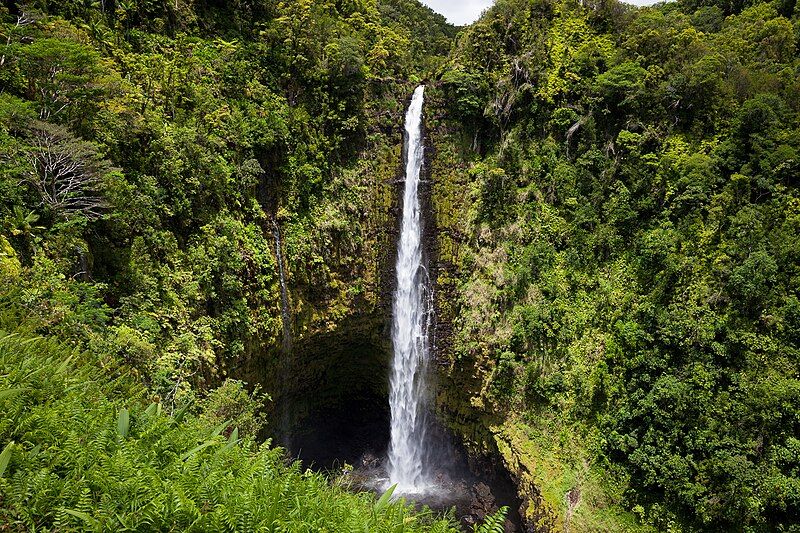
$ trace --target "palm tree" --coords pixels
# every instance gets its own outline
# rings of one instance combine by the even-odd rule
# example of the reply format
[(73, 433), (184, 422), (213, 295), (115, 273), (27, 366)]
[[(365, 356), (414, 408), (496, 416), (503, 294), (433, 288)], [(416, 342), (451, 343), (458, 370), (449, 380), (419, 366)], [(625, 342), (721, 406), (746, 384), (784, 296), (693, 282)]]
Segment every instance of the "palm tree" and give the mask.
[(20, 206), (15, 206), (7, 220), (7, 223), (10, 227), (10, 232), (12, 236), (17, 237), (24, 243), (25, 248), (29, 251), (31, 256), (36, 253), (36, 244), (39, 240), (36, 233), (47, 228), (36, 225), (41, 217), (34, 211), (27, 212)]
[(32, 237), (35, 232), (45, 229), (43, 226), (35, 226), (34, 224), (38, 221), (40, 217), (34, 210), (27, 213), (23, 210), (21, 206), (14, 206), (13, 211), (9, 220), (11, 227), (11, 234), (15, 236), (22, 236), (27, 239)]

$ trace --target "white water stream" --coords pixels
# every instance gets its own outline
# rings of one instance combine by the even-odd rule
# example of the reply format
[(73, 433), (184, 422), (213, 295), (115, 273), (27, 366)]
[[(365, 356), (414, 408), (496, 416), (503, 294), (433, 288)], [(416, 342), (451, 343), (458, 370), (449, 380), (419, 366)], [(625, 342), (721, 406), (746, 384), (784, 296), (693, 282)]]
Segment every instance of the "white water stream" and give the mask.
[(426, 437), (426, 368), (429, 354), (428, 323), (429, 290), (427, 273), (423, 265), (421, 207), (418, 191), (424, 156), (422, 132), (422, 111), (424, 99), (424, 86), (420, 86), (415, 91), (406, 116), (406, 168), (403, 213), (396, 268), (397, 282), (394, 296), (392, 333), (393, 355), (390, 386), (391, 440), (389, 451), (389, 485), (397, 485), (396, 494), (424, 492), (430, 484), (425, 465)]

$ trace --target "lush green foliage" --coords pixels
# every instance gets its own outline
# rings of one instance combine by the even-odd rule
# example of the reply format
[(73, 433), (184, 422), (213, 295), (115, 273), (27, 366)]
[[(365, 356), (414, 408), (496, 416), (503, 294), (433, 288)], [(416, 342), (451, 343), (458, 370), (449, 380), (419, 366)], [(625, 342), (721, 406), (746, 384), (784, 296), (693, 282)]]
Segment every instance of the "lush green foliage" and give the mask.
[(505, 520), (508, 509), (507, 507), (503, 507), (496, 513), (486, 518), (486, 521), (475, 529), (476, 533), (505, 533)]
[[(248, 441), (264, 420), (241, 381), (224, 381), (258, 355), (270, 363), (283, 335), (276, 236), (281, 238), (295, 332), (327, 331), (356, 310), (377, 308), (391, 204), (387, 186), (398, 168), (397, 130), (409, 85), (439, 66), (456, 30), (417, 2), (401, 0), (98, 2), (69, 0), (0, 6), (0, 307), (6, 324), (31, 323), (32, 335), (0, 342), (4, 440), (0, 460), (4, 518), (23, 528), (191, 527), (247, 529), (250, 519), (294, 530), (320, 523), (417, 526), (405, 509), (345, 495)], [(502, 426), (508, 440), (537, 461), (546, 451), (573, 469), (541, 492), (576, 528), (603, 529), (581, 515), (604, 499), (657, 530), (795, 530), (800, 522), (800, 206), (799, 9), (794, 1), (681, 1), (642, 9), (601, 1), (499, 0), (482, 20), (461, 32), (431, 98), (442, 105), (428, 118), (447, 138), (437, 140), (436, 186), (452, 189), (440, 217), (440, 283), (452, 291), (456, 334), (451, 372), (470, 375), (469, 386), (445, 392)], [(64, 364), (67, 349), (33, 337), (42, 334), (95, 353)], [(201, 411), (176, 424), (178, 407), (192, 403)], [(573, 510), (566, 491), (588, 500)], [(106, 381), (125, 367), (136, 376)]]
[[(453, 28), (418, 4), (365, 1), (159, 1), (89, 2), (5, 2), (0, 9), (0, 323), (9, 329), (23, 322), (30, 333), (0, 341), (0, 444), (0, 522), (18, 530), (377, 531), (450, 530), (450, 524), (387, 502), (376, 507), (370, 495), (351, 495), (321, 477), (284, 464), (279, 452), (253, 443), (266, 418), (259, 387), (224, 378), (231, 375), (246, 379), (276, 361), (283, 336), (277, 245), (281, 244), (289, 288), (293, 332), (325, 330), (347, 315), (375, 307), (380, 281), (376, 264), (362, 259), (380, 235), (386, 201), (369, 186), (387, 181), (385, 166), (395, 161), (393, 128), (408, 90), (398, 81), (421, 76), (440, 59)], [(433, 31), (430, 38), (403, 26), (410, 20), (424, 22)], [(94, 354), (65, 361), (74, 348)]]
[[(259, 422), (245, 413), (259, 407), (238, 392), (238, 384), (228, 384), (214, 394), (198, 418), (181, 408), (170, 416), (160, 401), (148, 404), (146, 392), (136, 380), (109, 367), (109, 363), (55, 342), (18, 333), (0, 336), (0, 442), (4, 443), (0, 460), (0, 521), (11, 530), (66, 531), (289, 531), (293, 532), (346, 531), (436, 532), (455, 531), (451, 524), (424, 514), (415, 514), (401, 502), (377, 501), (370, 494), (352, 495), (339, 485), (331, 486), (324, 476), (301, 470), (299, 464), (285, 465), (280, 450), (254, 444), (253, 433)], [(221, 412), (232, 418), (217, 423)]]
[(444, 17), (416, 0), (381, 0), (378, 4), (384, 23), (392, 28), (399, 34), (408, 33), (413, 59), (415, 63), (423, 68), (423, 74), (433, 70), (441, 64), (449, 53), (456, 33), (456, 28), (448, 23)]
[(462, 276), (455, 370), (477, 364), (486, 381), (471, 403), (514, 418), (519, 411), (542, 440), (572, 442), (580, 434), (589, 463), (616, 472), (628, 488), (620, 503), (660, 529), (794, 530), (800, 522), (800, 340), (798, 330), (800, 192), (798, 188), (800, 133), (798, 33), (800, 18), (793, 2), (760, 2), (749, 5), (679, 2), (634, 11), (613, 2), (577, 3), (545, 0), (501, 0), (485, 17), (462, 34), (442, 79), (449, 110), (462, 123), (467, 157), (471, 187), (464, 201), (471, 211), (453, 232), (468, 237), (459, 259)]
[[(392, 80), (424, 75), (422, 61), (435, 63), (453, 29), (440, 18), (414, 2), (155, 2), (147, 0), (91, 3), (81, 1), (14, 3), (0, 9), (2, 44), (0, 63), (0, 225), (4, 254), (20, 275), (2, 288), (1, 299), (21, 316), (38, 316), (41, 334), (56, 333), (130, 363), (166, 402), (183, 401), (246, 364), (254, 355), (277, 350), (283, 332), (275, 234), (280, 232), (296, 331), (322, 328), (360, 306), (374, 305), (379, 282), (375, 264), (358, 260), (376, 237), (366, 229), (382, 222), (381, 203), (370, 196), (369, 186), (384, 179), (374, 168), (398, 142), (383, 131), (399, 106)], [(433, 35), (418, 35), (404, 25), (413, 20), (426, 23)]]

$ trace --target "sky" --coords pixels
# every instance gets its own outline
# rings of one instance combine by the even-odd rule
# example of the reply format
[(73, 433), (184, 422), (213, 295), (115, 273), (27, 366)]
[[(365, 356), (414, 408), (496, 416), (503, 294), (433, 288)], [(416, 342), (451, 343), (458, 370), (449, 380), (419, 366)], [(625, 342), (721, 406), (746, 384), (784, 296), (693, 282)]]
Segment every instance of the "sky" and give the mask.
[(478, 19), (482, 12), (484, 10), (493, 4), (494, 0), (422, 0), (423, 3), (427, 5), (435, 11), (445, 15), (449, 22), (458, 25), (463, 25), (471, 23)]
[[(422, 0), (422, 2), (441, 14), (445, 15), (450, 22), (457, 25), (463, 25), (471, 23), (478, 19), (483, 11), (495, 2), (492, 0)], [(623, 0), (629, 3), (636, 5), (649, 5), (655, 3), (656, 0)]]

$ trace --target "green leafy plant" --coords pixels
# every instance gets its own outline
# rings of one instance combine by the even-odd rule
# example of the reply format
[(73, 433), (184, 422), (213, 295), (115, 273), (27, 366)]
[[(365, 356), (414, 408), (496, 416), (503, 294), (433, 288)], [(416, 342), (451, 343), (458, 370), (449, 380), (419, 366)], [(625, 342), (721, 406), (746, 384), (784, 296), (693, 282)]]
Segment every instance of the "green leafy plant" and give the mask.
[(503, 533), (506, 531), (505, 524), (508, 511), (508, 507), (502, 507), (496, 512), (486, 517), (482, 523), (474, 528), (474, 533)]

